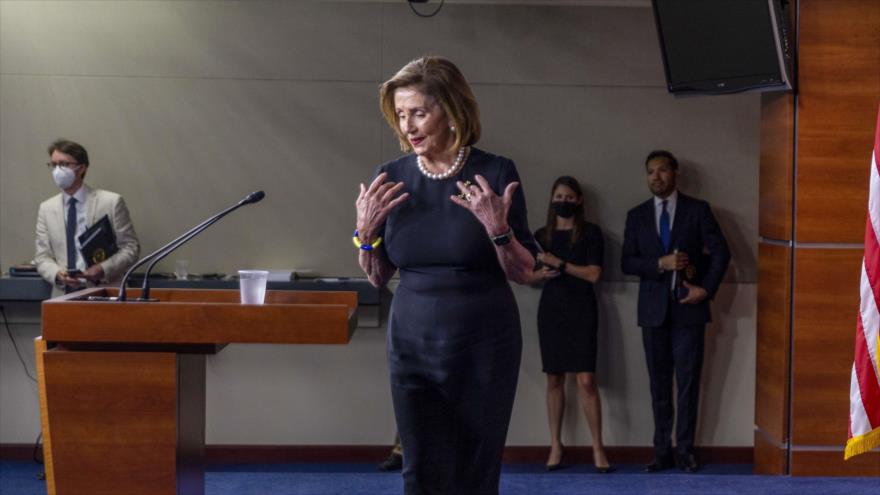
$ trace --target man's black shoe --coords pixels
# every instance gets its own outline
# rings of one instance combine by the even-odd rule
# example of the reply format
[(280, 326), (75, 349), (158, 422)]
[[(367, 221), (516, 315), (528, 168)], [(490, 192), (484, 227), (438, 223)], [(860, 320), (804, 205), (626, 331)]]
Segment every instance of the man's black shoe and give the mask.
[(387, 459), (378, 465), (378, 468), (382, 471), (390, 472), (391, 471), (398, 471), (402, 469), (402, 455), (395, 453), (391, 453)]
[(694, 454), (690, 453), (689, 454), (677, 456), (676, 463), (679, 469), (685, 472), (689, 473), (693, 473), (698, 471), (701, 467)]
[(674, 464), (671, 456), (656, 456), (650, 463), (645, 466), (644, 471), (647, 472), (655, 472), (671, 468)]

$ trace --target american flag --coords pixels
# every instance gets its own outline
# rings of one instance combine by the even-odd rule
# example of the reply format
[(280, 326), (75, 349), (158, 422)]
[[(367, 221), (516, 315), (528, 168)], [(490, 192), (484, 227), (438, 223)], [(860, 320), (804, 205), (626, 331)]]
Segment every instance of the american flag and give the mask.
[(880, 445), (880, 368), (878, 357), (878, 348), (880, 344), (880, 313), (877, 308), (880, 303), (880, 173), (877, 168), (880, 163), (880, 113), (879, 111), (871, 166), (869, 198), (860, 289), (861, 301), (855, 340), (854, 361), (851, 378), (849, 436), (845, 451), (845, 459), (868, 451)]

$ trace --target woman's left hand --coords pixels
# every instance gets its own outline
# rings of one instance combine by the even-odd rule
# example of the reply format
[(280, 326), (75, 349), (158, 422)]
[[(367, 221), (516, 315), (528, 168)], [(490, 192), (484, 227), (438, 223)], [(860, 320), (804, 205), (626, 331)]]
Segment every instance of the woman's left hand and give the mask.
[(507, 219), (513, 198), (513, 194), (520, 182), (512, 182), (507, 185), (502, 196), (495, 194), (487, 180), (480, 175), (475, 175), (476, 184), (466, 184), (458, 180), (456, 184), (462, 194), (458, 196), (454, 195), (449, 197), (453, 202), (469, 210), (486, 229), (489, 236), (498, 236), (506, 233), (510, 229)]
[(562, 260), (551, 253), (547, 252), (542, 252), (537, 255), (537, 260), (546, 265), (555, 268), (553, 269), (558, 269), (562, 262)]

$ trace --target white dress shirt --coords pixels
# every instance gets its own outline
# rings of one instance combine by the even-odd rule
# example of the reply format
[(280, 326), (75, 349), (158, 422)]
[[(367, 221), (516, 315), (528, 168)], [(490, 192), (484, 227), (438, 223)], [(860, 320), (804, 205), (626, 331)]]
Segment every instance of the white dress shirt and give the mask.
[[(675, 217), (675, 213), (678, 194), (676, 190), (666, 198), (667, 204), (666, 209), (669, 215), (669, 221), (670, 233), (672, 230)], [(663, 208), (662, 202), (663, 204), (664, 199), (656, 196), (654, 197), (655, 213), (655, 225), (658, 235), (660, 234), (660, 219)]]

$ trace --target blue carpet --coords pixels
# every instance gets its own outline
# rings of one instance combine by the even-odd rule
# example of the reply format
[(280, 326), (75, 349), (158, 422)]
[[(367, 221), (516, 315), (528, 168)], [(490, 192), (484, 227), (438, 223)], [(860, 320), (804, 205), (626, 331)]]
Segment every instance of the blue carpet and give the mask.
[[(880, 495), (880, 480), (873, 478), (840, 478), (765, 476), (751, 476), (751, 465), (710, 465), (696, 475), (686, 475), (674, 469), (651, 475), (641, 472), (642, 465), (621, 465), (616, 472), (605, 475), (596, 474), (590, 466), (577, 466), (547, 474), (541, 465), (523, 464), (505, 465), (501, 485), (501, 495), (622, 495), (626, 494), (669, 495), (725, 494), (738, 495), (766, 494), (773, 495)], [(229, 465), (210, 466), (206, 476), (206, 495), (394, 495), (403, 493), (399, 473), (377, 473), (374, 464), (307, 464)], [(45, 482), (35, 479), (41, 468), (31, 462), (0, 462), (0, 495), (46, 495)]]

